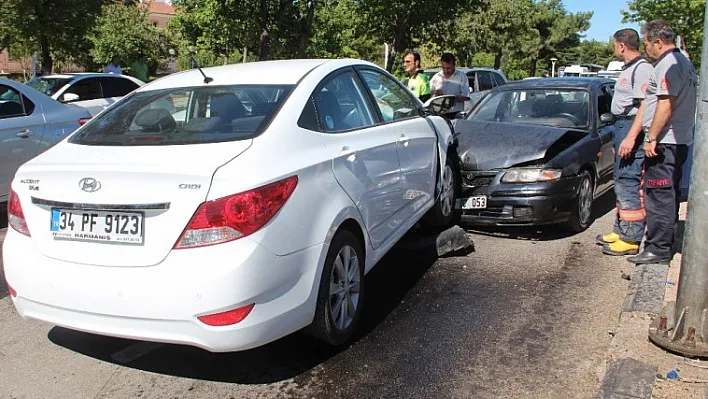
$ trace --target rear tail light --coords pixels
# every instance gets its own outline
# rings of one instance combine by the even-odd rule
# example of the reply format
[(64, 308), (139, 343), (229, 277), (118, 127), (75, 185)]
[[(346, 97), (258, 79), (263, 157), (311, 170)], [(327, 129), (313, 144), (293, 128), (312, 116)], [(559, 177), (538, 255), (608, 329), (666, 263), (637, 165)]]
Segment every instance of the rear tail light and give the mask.
[(80, 118), (78, 122), (80, 126), (82, 126), (88, 122), (91, 118)]
[(215, 314), (200, 316), (198, 318), (201, 322), (210, 326), (225, 326), (237, 324), (247, 317), (252, 310), (255, 304), (251, 304), (239, 308)]
[(7, 283), (8, 290), (11, 296), (15, 298), (17, 297), (17, 292), (8, 284)]
[(8, 223), (13, 229), (22, 234), (27, 236), (31, 236), (29, 229), (24, 216), (19, 197), (15, 191), (11, 189), (9, 194), (8, 209)]
[(257, 231), (269, 222), (283, 206), (289, 198), (297, 185), (298, 181), (297, 175), (245, 192), (202, 203), (198, 208), (173, 248), (180, 249), (213, 245), (235, 240), (249, 235)]

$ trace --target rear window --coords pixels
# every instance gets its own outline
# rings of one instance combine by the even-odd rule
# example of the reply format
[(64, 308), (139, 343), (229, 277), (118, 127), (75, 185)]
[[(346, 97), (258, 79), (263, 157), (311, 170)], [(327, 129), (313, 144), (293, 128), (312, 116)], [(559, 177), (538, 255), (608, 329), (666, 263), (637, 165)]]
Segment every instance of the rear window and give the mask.
[(54, 95), (57, 91), (70, 82), (73, 78), (44, 77), (43, 77), (38, 77), (40, 78), (35, 78), (25, 83), (27, 85), (49, 96)]
[(72, 137), (68, 142), (85, 145), (122, 146), (172, 145), (209, 143), (244, 140), (257, 136), (273, 117), (293, 86), (281, 85), (242, 85), (240, 86), (218, 86), (169, 89), (134, 93), (117, 103), (89, 122)]

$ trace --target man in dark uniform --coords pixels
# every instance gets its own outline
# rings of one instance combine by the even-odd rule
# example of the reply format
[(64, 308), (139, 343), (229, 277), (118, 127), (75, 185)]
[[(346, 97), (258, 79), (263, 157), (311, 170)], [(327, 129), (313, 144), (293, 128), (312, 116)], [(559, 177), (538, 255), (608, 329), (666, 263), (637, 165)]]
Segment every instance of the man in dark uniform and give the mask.
[(645, 166), (645, 200), (647, 229), (644, 250), (641, 254), (627, 259), (635, 264), (668, 263), (673, 256), (672, 249), (678, 217), (682, 168), (693, 140), (692, 131), (695, 121), (697, 97), (697, 75), (694, 67), (674, 44), (675, 34), (665, 21), (651, 21), (642, 28), (645, 50), (648, 56), (656, 60), (654, 66), (654, 77), (648, 87), (643, 111)]
[(654, 69), (639, 53), (640, 35), (633, 29), (621, 29), (613, 35), (614, 52), (617, 59), (624, 62), (624, 66), (616, 84), (611, 109), (616, 119), (614, 137), (615, 160), (614, 165), (614, 189), (617, 201), (617, 214), (612, 233), (598, 236), (597, 240), (599, 244), (604, 244), (603, 253), (610, 255), (634, 255), (638, 253), (645, 229), (645, 215), (642, 184), (644, 156), (642, 144), (643, 136), (640, 106), (645, 97), (645, 92)]

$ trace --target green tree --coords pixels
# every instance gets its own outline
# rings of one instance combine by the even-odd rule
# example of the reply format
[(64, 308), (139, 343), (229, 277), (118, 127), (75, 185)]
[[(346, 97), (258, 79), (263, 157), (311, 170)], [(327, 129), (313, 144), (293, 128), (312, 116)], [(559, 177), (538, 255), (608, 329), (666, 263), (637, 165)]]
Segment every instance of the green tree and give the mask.
[(355, 3), (362, 27), (374, 38), (378, 39), (382, 48), (385, 42), (390, 44), (391, 50), (389, 54), (388, 71), (392, 70), (396, 59), (405, 49), (419, 46), (422, 42), (429, 41), (433, 42), (442, 41), (453, 26), (453, 22), (461, 10), (479, 3), (479, 0), (410, 0), (406, 2), (385, 0), (359, 0)]
[(255, 24), (248, 19), (248, 14), (238, 5), (243, 2), (235, 0), (181, 0), (174, 3), (177, 11), (175, 16), (170, 22), (170, 30), (179, 36), (180, 48), (180, 64), (185, 63), (189, 66), (188, 55), (188, 49), (193, 46), (198, 52), (197, 61), (203, 66), (216, 65), (225, 62), (229, 62), (230, 57), (247, 43), (247, 32), (256, 30)]
[(622, 10), (623, 22), (636, 22), (641, 23), (659, 19), (667, 21), (677, 34), (681, 36), (694, 64), (700, 69), (702, 48), (703, 28), (706, 0), (630, 0), (628, 4), (629, 10)]
[(343, 57), (365, 59), (383, 65), (384, 61), (381, 41), (376, 39), (366, 31), (358, 18), (355, 1), (351, 0), (321, 0), (316, 10), (313, 25), (313, 33), (309, 43), (306, 55), (311, 57), (322, 58), (338, 58)]
[(171, 22), (171, 29), (179, 34), (182, 51), (192, 46), (200, 50), (222, 58), (224, 62), (230, 62), (230, 58), (244, 49), (250, 54), (257, 54), (257, 59), (262, 60), (273, 58), (305, 57), (310, 39), (314, 33), (312, 29), (319, 1), (313, 0), (306, 1), (284, 0), (180, 0), (175, 2), (177, 14)]
[(102, 0), (0, 0), (0, 48), (8, 48), (12, 46), (17, 46), (39, 52), (41, 59), (41, 69), (43, 74), (48, 74), (52, 72), (54, 60), (74, 57), (81, 59), (88, 49), (82, 44), (82, 39), (86, 33), (93, 25), (96, 17), (100, 11)]
[(534, 17), (534, 29), (538, 32), (540, 40), (536, 49), (529, 54), (529, 76), (536, 76), (539, 68), (544, 73), (550, 73), (550, 58), (555, 57), (558, 53), (571, 48), (576, 47), (580, 44), (580, 35), (590, 27), (590, 22), (593, 12), (568, 13), (560, 0), (547, 0), (536, 3), (536, 11)]
[(539, 42), (538, 32), (534, 30), (533, 21), (529, 16), (534, 14), (535, 10), (534, 0), (487, 0), (481, 5), (463, 13), (456, 23), (456, 30), (459, 34), (455, 36), (453, 47), (457, 49), (462, 63), (471, 58), (475, 53), (482, 52), (492, 53), (494, 57), (492, 66), (500, 69), (503, 55), (517, 58), (522, 57), (532, 52)]
[(557, 52), (556, 56), (558, 59), (557, 66), (586, 63), (598, 64), (603, 66), (607, 66), (609, 62), (615, 60), (612, 42), (602, 42), (594, 40), (586, 41), (581, 42), (578, 46)]
[(145, 54), (151, 64), (166, 58), (171, 42), (166, 32), (151, 25), (147, 17), (147, 9), (138, 7), (134, 4), (126, 4), (119, 2), (104, 5), (93, 29), (85, 37), (92, 46), (90, 54), (95, 63), (102, 66), (107, 65), (113, 56), (120, 56), (124, 66), (137, 58), (139, 53)]

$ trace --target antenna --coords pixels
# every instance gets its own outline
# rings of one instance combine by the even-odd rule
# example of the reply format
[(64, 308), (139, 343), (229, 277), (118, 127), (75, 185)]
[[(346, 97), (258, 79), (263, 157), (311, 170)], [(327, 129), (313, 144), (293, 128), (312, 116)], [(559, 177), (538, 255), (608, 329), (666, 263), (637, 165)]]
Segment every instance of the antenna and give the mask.
[(192, 67), (198, 69), (204, 78), (204, 83), (207, 84), (213, 81), (213, 78), (209, 77), (207, 77), (203, 71), (199, 66), (195, 58), (196, 50), (194, 47), (189, 47), (189, 51), (191, 63), (192, 63)]

